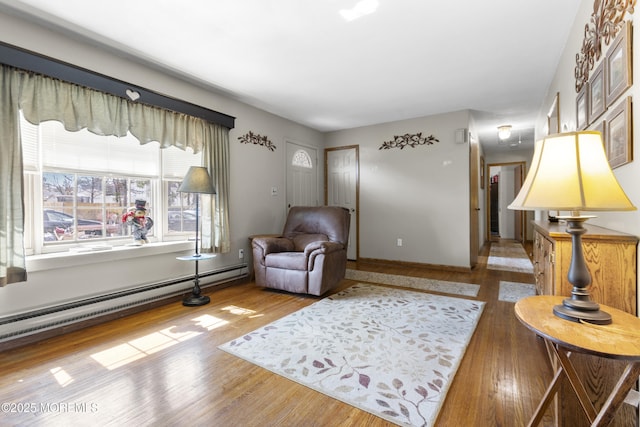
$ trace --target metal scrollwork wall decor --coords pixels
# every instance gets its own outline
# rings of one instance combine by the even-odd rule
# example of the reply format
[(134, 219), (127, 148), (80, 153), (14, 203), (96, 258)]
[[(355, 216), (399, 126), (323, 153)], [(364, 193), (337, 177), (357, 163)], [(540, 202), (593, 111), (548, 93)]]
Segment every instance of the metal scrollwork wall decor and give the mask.
[(258, 145), (264, 146), (271, 151), (274, 151), (277, 147), (269, 140), (267, 136), (263, 136), (256, 134), (250, 131), (248, 133), (237, 138), (239, 141), (246, 144), (250, 143)]
[(440, 141), (432, 135), (426, 136), (428, 137), (423, 137), (421, 132), (414, 134), (406, 134), (398, 136), (394, 136), (393, 140), (384, 142), (379, 148), (379, 150), (385, 149), (398, 148), (403, 149), (408, 146), (414, 148), (419, 145), (430, 145)]
[(576, 56), (575, 78), (576, 82), (575, 88), (578, 93), (589, 80), (589, 75), (595, 64), (600, 58), (602, 54), (602, 43), (609, 44), (623, 27), (623, 21), (626, 13), (633, 14), (636, 0), (594, 0), (594, 11), (591, 16), (591, 22), (585, 25), (583, 44), (581, 50)]

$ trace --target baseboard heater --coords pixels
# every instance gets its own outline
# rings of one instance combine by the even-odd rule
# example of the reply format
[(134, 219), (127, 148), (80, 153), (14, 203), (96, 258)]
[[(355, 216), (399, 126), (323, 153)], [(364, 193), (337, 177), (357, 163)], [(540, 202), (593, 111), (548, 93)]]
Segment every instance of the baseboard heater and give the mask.
[[(165, 282), (151, 284), (126, 290), (85, 299), (74, 302), (0, 318), (0, 343), (89, 319), (167, 298), (188, 293), (193, 287), (193, 276), (188, 276)], [(248, 269), (245, 263), (199, 274), (201, 289), (248, 277)]]

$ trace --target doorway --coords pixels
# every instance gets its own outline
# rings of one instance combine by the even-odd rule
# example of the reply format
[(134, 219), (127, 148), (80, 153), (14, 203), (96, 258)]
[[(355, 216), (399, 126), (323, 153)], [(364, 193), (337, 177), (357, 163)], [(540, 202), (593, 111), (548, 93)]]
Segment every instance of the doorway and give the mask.
[(520, 190), (524, 179), (526, 162), (511, 162), (509, 163), (496, 163), (487, 165), (488, 174), (487, 209), (486, 227), (489, 241), (498, 241), (502, 238), (522, 242), (526, 240), (525, 216), (522, 211), (508, 209), (508, 205), (513, 201)]
[(287, 210), (293, 206), (314, 206), (318, 205), (318, 193), (317, 178), (318, 172), (317, 168), (318, 162), (316, 149), (312, 147), (303, 145), (290, 141), (286, 141), (286, 154), (287, 158), (286, 179), (286, 196)]
[(325, 205), (341, 206), (348, 209), (350, 213), (350, 223), (349, 240), (347, 250), (347, 258), (350, 260), (357, 260), (359, 256), (359, 145), (325, 149)]

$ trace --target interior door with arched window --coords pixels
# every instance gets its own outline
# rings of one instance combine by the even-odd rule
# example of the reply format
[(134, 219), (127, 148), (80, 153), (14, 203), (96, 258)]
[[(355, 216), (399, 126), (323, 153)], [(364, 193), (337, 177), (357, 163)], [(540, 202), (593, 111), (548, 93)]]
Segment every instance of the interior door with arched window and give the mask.
[(294, 206), (318, 206), (317, 166), (318, 162), (317, 155), (317, 151), (314, 147), (304, 146), (287, 140), (286, 147), (287, 166), (286, 179), (286, 196), (287, 208)]

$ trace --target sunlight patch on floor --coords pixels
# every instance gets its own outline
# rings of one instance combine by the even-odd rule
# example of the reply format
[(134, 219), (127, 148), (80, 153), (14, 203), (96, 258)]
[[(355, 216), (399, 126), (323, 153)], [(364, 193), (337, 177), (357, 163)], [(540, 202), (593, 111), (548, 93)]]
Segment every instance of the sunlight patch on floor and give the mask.
[(249, 317), (250, 318), (254, 318), (261, 317), (264, 315), (258, 313), (254, 310), (238, 307), (234, 305), (232, 305), (222, 308), (223, 311), (227, 311), (232, 314), (237, 315), (244, 315)]
[(193, 319), (192, 320), (196, 323), (183, 329), (175, 325), (130, 341), (126, 343), (120, 344), (103, 351), (91, 355), (92, 358), (106, 368), (112, 370), (162, 350), (173, 346), (179, 343), (200, 335), (206, 331), (210, 331), (229, 323), (229, 322), (211, 315), (206, 314)]
[(232, 305), (222, 308), (223, 311), (227, 311), (231, 313), (231, 314), (240, 315), (251, 315), (256, 313), (256, 311), (235, 306), (236, 305)]
[(229, 323), (228, 321), (221, 319), (211, 315), (205, 314), (205, 315), (195, 318), (192, 320), (197, 321), (196, 325), (204, 328), (210, 331), (217, 328), (225, 325)]
[(73, 378), (62, 368), (61, 367), (57, 367), (50, 370), (57, 382), (63, 387), (67, 386), (68, 385), (73, 382)]

